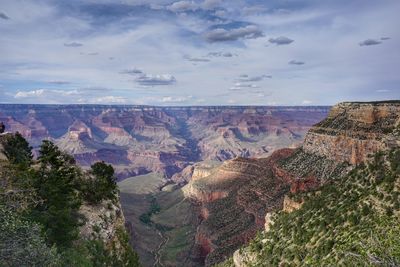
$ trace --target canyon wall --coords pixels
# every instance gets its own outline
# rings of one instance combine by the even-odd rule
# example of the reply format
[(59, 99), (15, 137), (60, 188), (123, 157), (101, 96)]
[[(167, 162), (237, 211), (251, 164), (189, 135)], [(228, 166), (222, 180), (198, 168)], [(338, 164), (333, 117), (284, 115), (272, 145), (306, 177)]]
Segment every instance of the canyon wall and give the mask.
[[(294, 149), (284, 149), (278, 150), (268, 157), (259, 159), (237, 158), (226, 162), (212, 171), (210, 175), (193, 179), (189, 184), (190, 188), (189, 195), (197, 205), (202, 206), (202, 220), (198, 227), (199, 245), (207, 243), (208, 253), (205, 257), (205, 266), (211, 266), (232, 255), (235, 250), (255, 236), (257, 231), (269, 228), (272, 222), (272, 214), (277, 211), (282, 210), (290, 212), (301, 207), (303, 201), (293, 199), (290, 195), (306, 191), (315, 190), (324, 183), (328, 183), (345, 175), (356, 165), (368, 160), (370, 155), (378, 151), (400, 146), (400, 100), (391, 102), (361, 103), (341, 103), (333, 107), (327, 118), (318, 123), (309, 130), (301, 147)], [(235, 266), (249, 266), (245, 262), (253, 257), (249, 254), (242, 254), (237, 250), (234, 255)]]
[[(0, 121), (4, 122), (8, 131), (13, 132), (19, 131), (31, 144), (37, 153), (38, 147), (43, 139), (53, 140), (62, 150), (72, 154), (81, 166), (88, 166), (94, 162), (103, 160), (113, 165), (120, 179), (152, 172), (162, 173), (169, 178), (180, 172), (186, 167), (200, 161), (219, 162), (237, 157), (264, 157), (279, 148), (299, 145), (308, 129), (327, 115), (329, 107), (200, 107), (167, 107), (133, 106), (77, 105), (14, 105), (0, 104)], [(180, 181), (186, 182), (186, 177), (175, 177)]]

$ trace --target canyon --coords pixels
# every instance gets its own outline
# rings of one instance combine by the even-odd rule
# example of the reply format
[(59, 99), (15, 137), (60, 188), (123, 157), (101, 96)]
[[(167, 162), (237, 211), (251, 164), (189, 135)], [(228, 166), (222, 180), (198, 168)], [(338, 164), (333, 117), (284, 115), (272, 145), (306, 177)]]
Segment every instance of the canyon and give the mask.
[(237, 249), (252, 240), (258, 231), (268, 229), (273, 223), (274, 213), (281, 211), (292, 212), (302, 207), (303, 201), (292, 196), (304, 192), (311, 192), (346, 175), (356, 166), (369, 160), (372, 154), (400, 147), (400, 101), (369, 102), (345, 102), (331, 107), (155, 107), (133, 106), (31, 106), (0, 105), (0, 121), (4, 121), (8, 131), (20, 131), (36, 149), (41, 139), (51, 139), (64, 150), (72, 154), (80, 165), (85, 167), (100, 159), (113, 164), (118, 175), (122, 207), (132, 239), (132, 245), (138, 253), (143, 266), (213, 266), (231, 257), (235, 253), (236, 266), (242, 266), (239, 259), (252, 257), (240, 254)]
[(0, 109), (0, 118), (9, 132), (20, 132), (36, 150), (43, 139), (52, 140), (63, 150), (73, 155), (79, 165), (86, 167), (97, 161), (104, 161), (113, 165), (120, 180), (125, 178), (152, 172), (160, 173), (167, 178), (174, 176), (174, 181), (185, 181), (184, 177), (177, 175), (186, 167), (200, 161), (219, 162), (239, 156), (244, 157), (257, 157), (266, 156), (276, 149), (300, 144), (304, 135), (310, 127), (326, 116), (329, 107), (206, 107), (162, 107), (140, 106), (64, 105), (13, 105), (1, 104)]
[(295, 149), (281, 149), (276, 151), (269, 157), (256, 159), (238, 158), (224, 162), (222, 165), (205, 177), (198, 179), (193, 179), (189, 184), (190, 189), (188, 195), (197, 205), (201, 206), (200, 221), (195, 241), (208, 252), (205, 261), (205, 266), (212, 266), (230, 257), (235, 252), (234, 261), (236, 266), (252, 266), (244, 263), (254, 257), (250, 254), (241, 255), (237, 249), (255, 236), (257, 231), (268, 230), (272, 222), (273, 214), (280, 211), (291, 212), (300, 208), (304, 200), (292, 198), (295, 194), (314, 191), (324, 185), (340, 179), (356, 166), (369, 160), (374, 153), (388, 151), (400, 147), (400, 101), (393, 102), (359, 103), (340, 103), (332, 108), (327, 118), (318, 123), (309, 130), (302, 145)]

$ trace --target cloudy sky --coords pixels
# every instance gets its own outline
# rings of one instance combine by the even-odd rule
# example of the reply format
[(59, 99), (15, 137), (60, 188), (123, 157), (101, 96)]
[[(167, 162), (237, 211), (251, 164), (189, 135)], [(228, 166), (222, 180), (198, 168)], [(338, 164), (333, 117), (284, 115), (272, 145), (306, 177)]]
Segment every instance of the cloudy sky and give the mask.
[(400, 99), (400, 0), (214, 0), (183, 1), (157, 0), (0, 0), (0, 103), (65, 103), (173, 105), (330, 105), (340, 101)]

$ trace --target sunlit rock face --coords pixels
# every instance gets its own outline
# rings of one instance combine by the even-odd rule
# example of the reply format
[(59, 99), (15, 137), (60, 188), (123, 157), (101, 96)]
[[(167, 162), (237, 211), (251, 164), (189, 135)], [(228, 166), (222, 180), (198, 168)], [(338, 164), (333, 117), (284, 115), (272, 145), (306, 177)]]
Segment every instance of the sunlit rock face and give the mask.
[(353, 165), (358, 164), (366, 160), (368, 156), (378, 151), (384, 150), (399, 145), (398, 130), (400, 119), (400, 103), (396, 102), (378, 102), (374, 103), (341, 103), (333, 107), (327, 118), (311, 128), (305, 139), (303, 146), (304, 151), (326, 157), (332, 160), (346, 162)]
[[(19, 131), (37, 149), (43, 139), (49, 139), (55, 142), (60, 148), (73, 155), (80, 165), (87, 166), (96, 161), (103, 160), (113, 164), (120, 179), (150, 172), (159, 172), (170, 178), (188, 166), (201, 161), (218, 162), (237, 157), (262, 157), (270, 155), (277, 148), (298, 146), (309, 128), (326, 116), (330, 107), (183, 107), (114, 106), (88, 105), (68, 105), (64, 106), (48, 105), (0, 105), (0, 121), (4, 122), (8, 131), (13, 132)], [(207, 169), (199, 167), (194, 169), (196, 176), (203, 176)], [(174, 178), (178, 181), (187, 182), (189, 175)], [(187, 168), (187, 174), (191, 174), (191, 170)]]

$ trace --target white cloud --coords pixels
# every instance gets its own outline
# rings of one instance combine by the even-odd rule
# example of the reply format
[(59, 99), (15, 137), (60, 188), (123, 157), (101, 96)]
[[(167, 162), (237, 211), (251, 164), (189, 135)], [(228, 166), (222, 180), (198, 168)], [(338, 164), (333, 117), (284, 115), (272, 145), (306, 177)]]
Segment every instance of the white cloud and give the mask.
[(184, 97), (178, 97), (168, 96), (164, 96), (161, 100), (161, 102), (166, 103), (178, 103), (187, 102), (187, 101), (192, 99), (193, 98), (192, 96)]
[(172, 11), (174, 12), (178, 12), (193, 11), (197, 9), (198, 9), (198, 5), (195, 2), (191, 1), (177, 1), (179, 2), (174, 2), (174, 3), (167, 7), (167, 9)]
[(14, 96), (14, 98), (28, 98), (43, 97), (47, 95), (67, 96), (76, 95), (80, 93), (76, 90), (65, 90), (67, 91), (62, 90), (42, 89), (36, 89), (38, 90), (24, 91), (18, 91)]
[(122, 104), (127, 103), (127, 99), (123, 97), (117, 96), (105, 96), (101, 97), (95, 98), (89, 101), (92, 103), (102, 103), (109, 104), (107, 103)]
[(230, 90), (234, 91), (239, 90), (241, 90), (249, 88), (255, 89), (253, 88), (259, 88), (259, 86), (255, 84), (239, 83), (235, 83), (233, 87), (230, 88)]
[(136, 82), (141, 85), (146, 86), (151, 86), (166, 85), (170, 85), (176, 83), (176, 78), (173, 76), (169, 74), (160, 74), (155, 75), (151, 74), (144, 74), (135, 79)]
[(247, 26), (230, 29), (217, 28), (209, 31), (204, 34), (205, 39), (210, 42), (214, 42), (233, 41), (240, 39), (255, 39), (261, 37), (265, 36), (264, 35), (260, 28), (255, 25), (249, 25)]

